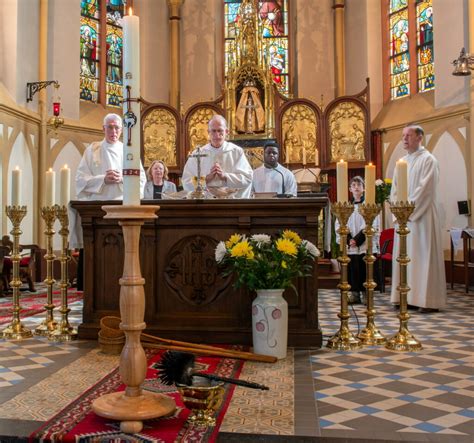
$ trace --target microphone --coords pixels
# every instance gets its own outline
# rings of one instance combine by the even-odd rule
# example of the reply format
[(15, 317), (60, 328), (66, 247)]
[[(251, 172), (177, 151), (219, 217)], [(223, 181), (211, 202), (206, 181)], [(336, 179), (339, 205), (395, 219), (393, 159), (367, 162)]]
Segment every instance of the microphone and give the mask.
[(277, 169), (278, 165), (277, 163), (277, 166), (270, 169), (276, 170), (274, 171), (278, 172), (281, 176), (282, 182), (282, 190), (281, 194), (276, 195), (279, 197), (286, 197), (285, 190), (285, 186), (284, 177), (283, 173), (279, 170)]

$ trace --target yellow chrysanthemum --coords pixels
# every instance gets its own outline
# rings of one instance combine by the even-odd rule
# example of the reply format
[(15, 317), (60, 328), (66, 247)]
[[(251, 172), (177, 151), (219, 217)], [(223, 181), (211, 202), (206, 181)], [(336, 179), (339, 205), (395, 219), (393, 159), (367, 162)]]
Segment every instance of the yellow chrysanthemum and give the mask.
[(284, 253), (289, 255), (296, 256), (297, 254), (297, 248), (296, 244), (292, 241), (288, 239), (284, 238), (276, 240), (276, 246), (277, 250)]
[(241, 239), (241, 235), (239, 234), (234, 234), (225, 242), (225, 246), (229, 249), (231, 248), (238, 243)]
[(285, 269), (287, 269), (287, 264), (285, 260), (282, 260), (281, 263), (281, 267)]
[(302, 240), (299, 235), (295, 232), (290, 230), (284, 230), (282, 236), (285, 239), (291, 240), (292, 241), (297, 245), (301, 244)]
[(234, 257), (244, 257), (250, 259), (254, 257), (253, 249), (251, 245), (250, 246), (248, 242), (249, 241), (245, 240), (238, 243), (234, 246), (232, 248), (230, 252), (231, 256)]
[(392, 184), (392, 179), (388, 178), (385, 178), (384, 181), (386, 184)]

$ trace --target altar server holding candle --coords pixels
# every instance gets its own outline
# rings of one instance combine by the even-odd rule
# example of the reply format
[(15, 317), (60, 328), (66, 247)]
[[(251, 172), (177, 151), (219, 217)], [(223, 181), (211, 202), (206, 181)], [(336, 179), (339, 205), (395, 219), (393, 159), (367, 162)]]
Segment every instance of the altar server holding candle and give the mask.
[[(419, 307), (421, 312), (432, 312), (444, 308), (446, 303), (446, 284), (439, 206), (437, 200), (439, 176), (439, 165), (435, 157), (422, 146), (424, 131), (419, 125), (409, 125), (403, 129), (402, 140), (403, 146), (407, 153), (402, 159), (406, 164), (406, 175), (404, 171), (404, 163), (398, 163), (393, 181), (390, 200), (394, 202), (407, 201), (415, 203), (415, 208), (409, 220), (408, 225), (410, 232), (407, 237), (407, 254), (410, 259), (407, 269), (407, 284), (411, 288), (408, 294), (408, 304)], [(397, 288), (400, 279), (398, 262), (393, 259), (393, 264), (391, 302), (399, 305), (399, 294)], [(394, 257), (398, 257), (399, 251), (398, 235), (394, 243)], [(407, 191), (403, 190), (405, 179), (407, 183)]]

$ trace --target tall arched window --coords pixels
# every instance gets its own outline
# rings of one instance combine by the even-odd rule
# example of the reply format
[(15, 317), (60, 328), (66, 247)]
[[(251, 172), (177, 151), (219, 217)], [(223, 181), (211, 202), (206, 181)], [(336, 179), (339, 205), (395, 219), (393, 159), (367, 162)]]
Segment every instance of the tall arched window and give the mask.
[(122, 0), (81, 0), (80, 52), (80, 100), (96, 103), (101, 103), (107, 106), (116, 107), (121, 107), (122, 91), (122, 57), (123, 43), (122, 20), (124, 9)]
[[(264, 43), (264, 55), (272, 71), (273, 79), (280, 92), (286, 95), (290, 94), (289, 67), (289, 48), (288, 25), (288, 0), (273, 0), (269, 1), (259, 1), (258, 4), (259, 11), (258, 15), (259, 19), (258, 24)], [(224, 0), (224, 7), (225, 69), (225, 77), (227, 75), (231, 61), (235, 52), (235, 41), (238, 33), (239, 21), (239, 7), (243, 0)]]
[(433, 25), (433, 13), (432, 0), (387, 0), (383, 13), (385, 26), (383, 40), (387, 49), (388, 58), (384, 58), (384, 71), (386, 80), (385, 99), (397, 99), (434, 89), (435, 84), (434, 76)]

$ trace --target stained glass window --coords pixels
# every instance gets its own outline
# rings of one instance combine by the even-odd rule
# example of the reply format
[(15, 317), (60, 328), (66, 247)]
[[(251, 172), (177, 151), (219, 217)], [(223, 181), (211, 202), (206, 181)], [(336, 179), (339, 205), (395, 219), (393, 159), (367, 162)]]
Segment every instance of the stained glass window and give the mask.
[(434, 89), (435, 84), (434, 71), (433, 30), (433, 13), (432, 0), (388, 0), (388, 13), (390, 68), (390, 98), (395, 99), (405, 97), (417, 92), (424, 92)]
[[(124, 7), (122, 0), (81, 0), (80, 55), (81, 59), (80, 78), (80, 96), (81, 100), (97, 103), (105, 101), (106, 106), (121, 107), (122, 91), (122, 61), (123, 43), (122, 20)], [(100, 66), (101, 61), (105, 61), (106, 66), (103, 72)], [(105, 19), (100, 13), (105, 9)]]
[[(259, 9), (258, 13), (259, 21), (259, 30), (263, 38), (263, 46), (264, 56), (268, 63), (275, 83), (278, 87), (279, 91), (286, 95), (289, 93), (289, 62), (288, 39), (288, 0), (273, 0), (269, 1), (259, 1)], [(224, 0), (225, 46), (225, 53), (224, 60), (226, 77), (234, 58), (235, 50), (235, 40), (238, 34), (239, 20), (239, 10), (242, 0)]]
[(404, 97), (410, 94), (410, 77), (409, 30), (408, 13), (407, 0), (391, 0), (390, 5), (389, 18), (390, 40), (390, 82), (391, 98), (394, 99)]
[(433, 40), (433, 15), (432, 0), (418, 0), (416, 6), (417, 41), (418, 91), (423, 92), (434, 89), (434, 63)]

